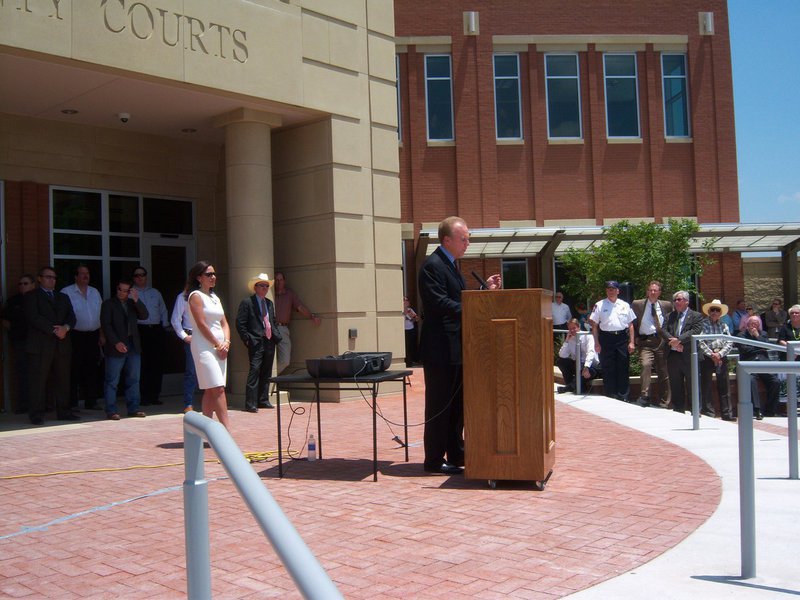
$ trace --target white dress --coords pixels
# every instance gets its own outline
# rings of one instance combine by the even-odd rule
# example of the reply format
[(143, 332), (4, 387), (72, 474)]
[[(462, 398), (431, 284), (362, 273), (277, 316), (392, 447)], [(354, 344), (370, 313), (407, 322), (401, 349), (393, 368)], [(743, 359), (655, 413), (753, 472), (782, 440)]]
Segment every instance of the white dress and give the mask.
[[(196, 324), (193, 313), (189, 310), (189, 317), (191, 322), (193, 333), (190, 346), (197, 374), (198, 385), (200, 389), (207, 389), (216, 387), (225, 386), (226, 382), (227, 359), (220, 359), (217, 352), (209, 342), (202, 334)], [(224, 333), (220, 322), (224, 316), (223, 308), (219, 297), (215, 295), (210, 296), (198, 290), (190, 292), (189, 299), (194, 295), (199, 295), (203, 301), (203, 311), (206, 324), (219, 342), (224, 342)]]

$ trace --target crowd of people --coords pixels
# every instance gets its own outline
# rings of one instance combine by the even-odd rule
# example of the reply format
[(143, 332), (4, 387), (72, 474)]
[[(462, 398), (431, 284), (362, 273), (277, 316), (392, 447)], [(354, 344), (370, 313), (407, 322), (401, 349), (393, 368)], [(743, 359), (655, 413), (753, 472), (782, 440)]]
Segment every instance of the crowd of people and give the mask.
[[(767, 349), (747, 344), (747, 340), (787, 345), (788, 341), (800, 341), (800, 304), (785, 310), (781, 298), (775, 298), (769, 309), (759, 315), (748, 302), (739, 299), (733, 312), (719, 298), (703, 304), (701, 313), (690, 309), (690, 295), (686, 290), (674, 293), (671, 302), (660, 298), (662, 286), (657, 280), (649, 282), (645, 298), (635, 300), (630, 304), (619, 298), (620, 283), (609, 280), (606, 284), (606, 298), (597, 302), (585, 319), (591, 335), (578, 336), (582, 326), (581, 320), (569, 313), (568, 332), (561, 346), (557, 362), (565, 382), (558, 392), (575, 392), (576, 358), (583, 366), (580, 375), (583, 379), (582, 389), (588, 389), (595, 377), (602, 377), (604, 395), (644, 407), (655, 406), (683, 413), (690, 408), (691, 382), (691, 337), (698, 334), (736, 336), (742, 338), (741, 344), (725, 338), (701, 340), (698, 344), (702, 415), (736, 421), (730, 399), (729, 355), (736, 346), (741, 360), (771, 360)], [(755, 419), (779, 415), (782, 410), (779, 401), (780, 379), (775, 374), (759, 374), (752, 378), (752, 395)], [(630, 397), (630, 355), (638, 349), (641, 369), (641, 391), (637, 398)], [(553, 321), (564, 319), (566, 313), (562, 295), (556, 292), (553, 304)], [(761, 401), (759, 380), (766, 390), (766, 400)], [(653, 384), (653, 369), (658, 377), (658, 391)], [(585, 312), (585, 306), (575, 307), (579, 317)], [(714, 386), (717, 391), (718, 411), (713, 398)]]
[[(215, 291), (217, 275), (213, 265), (201, 260), (190, 269), (183, 292), (176, 297), (171, 317), (160, 291), (148, 285), (148, 270), (138, 265), (130, 276), (116, 279), (110, 299), (103, 300), (99, 291), (90, 285), (91, 275), (87, 265), (81, 264), (74, 269), (74, 283), (57, 290), (57, 273), (51, 265), (40, 269), (36, 277), (26, 273), (19, 278), (18, 293), (8, 298), (1, 315), (7, 326), (17, 390), (15, 413), (28, 415), (32, 425), (42, 425), (49, 407), (54, 407), (56, 420), (77, 421), (81, 399), (85, 410), (104, 410), (108, 420), (120, 420), (118, 394), (124, 398), (127, 417), (146, 418), (142, 406), (164, 404), (160, 398), (164, 371), (164, 353), (168, 332), (174, 332), (185, 345), (185, 365), (183, 393), (184, 413), (192, 410), (196, 389), (202, 390), (202, 411), (207, 417), (216, 414), (221, 423), (229, 428), (225, 390), (231, 333), (221, 301)], [(270, 408), (268, 381), (277, 353), (279, 373), (290, 364), (291, 344), (288, 326), (294, 313), (300, 313), (319, 326), (320, 320), (286, 284), (284, 273), (277, 273), (274, 281), (262, 272), (247, 282), (253, 295), (240, 301), (234, 327), (248, 351), (249, 365), (245, 394), (245, 411), (257, 412), (259, 407)], [(265, 296), (275, 283), (275, 303)]]

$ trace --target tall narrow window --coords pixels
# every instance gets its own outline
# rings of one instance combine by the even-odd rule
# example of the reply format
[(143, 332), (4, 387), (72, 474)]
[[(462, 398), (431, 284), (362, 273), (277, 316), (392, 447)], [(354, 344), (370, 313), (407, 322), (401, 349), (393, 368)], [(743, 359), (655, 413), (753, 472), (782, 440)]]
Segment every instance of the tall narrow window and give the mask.
[(617, 137), (640, 137), (639, 120), (636, 54), (604, 54), (604, 67), (606, 106), (607, 134), (608, 138)]
[(665, 132), (666, 137), (690, 137), (688, 99), (688, 92), (686, 66), (686, 56), (682, 54), (662, 54), (662, 71)]
[(501, 263), (503, 287), (506, 289), (522, 289), (528, 287), (528, 282), (527, 261), (524, 259), (502, 259)]
[(515, 54), (496, 54), (494, 59), (495, 108), (496, 126), (496, 139), (521, 139), (521, 112), (519, 62), (519, 57)]
[(426, 100), (428, 140), (454, 140), (454, 135), (450, 55), (425, 55)]
[(396, 77), (396, 92), (397, 114), (397, 130), (398, 140), (402, 140), (401, 129), (401, 107), (400, 84), (400, 66), (399, 55), (395, 55)]
[(582, 138), (582, 132), (578, 56), (574, 54), (546, 54), (545, 59), (548, 129), (548, 138)]

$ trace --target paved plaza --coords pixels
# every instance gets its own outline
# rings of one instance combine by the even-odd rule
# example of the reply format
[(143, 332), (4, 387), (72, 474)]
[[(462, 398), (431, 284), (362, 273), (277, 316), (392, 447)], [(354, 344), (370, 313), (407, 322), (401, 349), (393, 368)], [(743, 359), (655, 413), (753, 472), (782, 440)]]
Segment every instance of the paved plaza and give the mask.
[[(557, 395), (557, 457), (553, 476), (543, 492), (528, 482), (500, 482), (493, 491), (485, 481), (425, 474), (422, 469), (422, 427), (409, 428), (410, 463), (392, 439), (403, 427), (378, 422), (379, 479), (372, 482), (371, 410), (361, 398), (322, 406), (324, 461), (289, 460), (284, 479), (277, 479), (275, 410), (232, 411), (232, 434), (242, 451), (267, 453), (268, 462), (254, 463), (254, 468), (346, 598), (394, 599), (461, 598), (756, 598), (800, 595), (800, 572), (796, 559), (800, 482), (788, 479), (786, 419), (768, 419), (755, 425), (758, 578), (740, 580), (737, 425), (703, 417), (700, 431), (691, 431), (691, 416), (616, 402), (601, 396)], [(0, 416), (0, 598), (180, 598), (186, 596), (183, 505), (183, 432), (179, 398), (170, 398), (160, 414), (114, 422), (86, 410), (82, 423), (32, 427), (8, 415)], [(216, 598), (299, 598), (299, 593), (212, 452), (207, 448), (213, 593)], [(315, 422), (307, 404), (295, 403), (296, 415), (283, 406), (284, 449), (300, 450)], [(415, 370), (409, 393), (409, 424), (422, 422), (424, 392), (421, 370)], [(398, 393), (378, 400), (383, 417), (398, 424), (402, 421), (402, 399)]]

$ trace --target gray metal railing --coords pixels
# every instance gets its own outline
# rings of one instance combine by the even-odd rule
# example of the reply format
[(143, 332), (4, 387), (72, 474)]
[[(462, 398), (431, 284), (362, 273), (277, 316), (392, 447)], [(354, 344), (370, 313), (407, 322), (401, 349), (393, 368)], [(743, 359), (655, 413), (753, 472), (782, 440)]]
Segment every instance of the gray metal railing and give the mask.
[[(785, 364), (793, 362), (800, 353), (800, 342), (793, 341), (787, 342), (786, 346), (753, 340), (736, 336), (728, 336), (721, 334), (701, 334), (692, 336), (692, 366), (691, 373), (693, 429), (699, 431), (700, 407), (698, 341), (706, 339), (725, 339), (730, 340), (737, 344), (745, 344), (787, 354), (787, 362), (781, 361), (769, 361), (769, 363)], [(796, 479), (800, 478), (798, 466), (798, 432), (796, 376), (789, 371), (775, 371), (775, 373), (787, 373), (787, 414), (788, 436), (789, 466), (789, 479)]]
[(227, 473), (304, 597), (312, 599), (339, 599), (343, 597), (237, 446), (223, 425), (196, 412), (188, 412), (184, 418), (184, 448), (185, 462), (184, 501), (188, 596), (190, 600), (211, 598), (210, 555), (208, 505), (208, 484), (204, 474), (203, 439), (208, 441)]
[[(754, 472), (754, 445), (753, 408), (751, 394), (751, 376), (762, 373), (773, 374), (784, 373), (791, 374), (790, 406), (786, 408), (794, 411), (790, 423), (794, 421), (796, 430), (797, 412), (797, 403), (795, 379), (800, 372), (800, 362), (768, 361), (740, 361), (737, 368), (738, 402), (740, 509), (741, 563), (741, 577), (746, 578), (756, 577), (755, 477)], [(794, 445), (796, 470), (797, 441)]]

